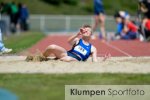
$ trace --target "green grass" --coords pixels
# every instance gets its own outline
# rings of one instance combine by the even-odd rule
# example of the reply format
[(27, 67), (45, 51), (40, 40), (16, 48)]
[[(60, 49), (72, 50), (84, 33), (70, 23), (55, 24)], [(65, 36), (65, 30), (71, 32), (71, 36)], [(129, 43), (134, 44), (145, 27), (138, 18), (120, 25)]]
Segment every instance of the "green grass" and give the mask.
[(4, 37), (4, 43), (6, 47), (14, 49), (13, 50), (12, 54), (13, 53), (17, 53), (22, 51), (30, 47), (36, 43), (40, 40), (45, 36), (43, 33), (37, 32), (24, 32), (26, 33), (22, 33), (19, 35), (13, 35), (8, 37)]
[[(71, 5), (63, 4), (63, 3), (57, 6), (52, 5), (42, 1), (43, 0), (32, 0), (32, 2), (31, 4), (31, 0), (5, 0), (6, 1), (15, 1), (16, 3), (21, 2), (25, 3), (29, 9), (30, 13), (35, 14), (54, 14), (61, 15), (59, 14), (71, 15), (69, 14), (74, 15), (89, 15), (93, 14), (93, 0), (77, 0), (79, 1), (78, 5)], [(117, 10), (125, 10), (132, 14), (132, 15), (136, 15), (138, 0), (103, 0), (104, 4), (104, 9), (105, 7), (106, 14), (110, 15), (115, 14), (113, 13)], [(81, 1), (85, 1), (86, 2), (81, 2)], [(3, 0), (1, 0), (0, 1), (5, 1)]]
[(150, 74), (0, 74), (0, 87), (7, 89), (17, 94), (21, 100), (64, 100), (64, 91), (65, 85), (119, 85), (143, 85), (147, 84), (146, 85), (150, 84)]
[(104, 2), (104, 7), (106, 11), (106, 14), (109, 14), (114, 15), (114, 12), (120, 10), (128, 11), (130, 14), (135, 15), (137, 14), (138, 4), (138, 0), (112, 0), (114, 1), (107, 0), (103, 0)]

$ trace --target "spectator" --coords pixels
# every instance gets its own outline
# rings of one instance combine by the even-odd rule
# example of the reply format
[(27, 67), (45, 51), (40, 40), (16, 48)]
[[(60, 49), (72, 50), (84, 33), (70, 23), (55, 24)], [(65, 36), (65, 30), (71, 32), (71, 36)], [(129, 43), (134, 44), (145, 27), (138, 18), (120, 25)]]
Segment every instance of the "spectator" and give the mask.
[(123, 21), (124, 26), (121, 34), (121, 39), (126, 39), (124, 40), (132, 39), (136, 39), (137, 37), (138, 32), (138, 28), (132, 21), (131, 22), (129, 18), (130, 18), (129, 14), (128, 13), (124, 11), (120, 11), (119, 13)]
[(140, 0), (139, 2), (139, 6), (140, 10), (144, 15), (144, 17), (142, 19), (142, 23), (140, 29), (141, 34), (142, 32), (143, 38), (144, 36), (147, 41), (150, 41), (150, 0)]
[(5, 13), (9, 15), (10, 15), (11, 12), (10, 3), (6, 3), (2, 2), (1, 5), (1, 12), (2, 14)]
[(10, 15), (11, 19), (11, 24), (12, 32), (16, 32), (18, 29), (17, 24), (18, 26), (18, 15), (17, 17), (18, 12), (18, 8), (14, 2), (12, 2), (11, 5), (11, 17)]
[(93, 26), (92, 30), (95, 31), (99, 23), (100, 25), (100, 32), (101, 30), (100, 37), (102, 37), (104, 39), (106, 39), (105, 24), (105, 16), (104, 11), (103, 4), (102, 0), (94, 0), (94, 10), (95, 18), (95, 22)]
[(10, 2), (12, 3), (6, 3), (4, 4), (2, 9), (1, 10), (2, 15), (4, 13), (8, 14), (8, 15), (10, 18), (10, 28), (12, 32), (16, 32), (17, 31), (18, 17), (17, 16), (18, 12), (18, 8), (14, 2)]
[(11, 49), (9, 49), (5, 47), (3, 42), (2, 41), (2, 33), (0, 28), (0, 54), (9, 53), (13, 50)]
[(21, 4), (21, 3), (18, 5), (19, 9), (19, 19), (22, 32), (23, 31), (27, 31), (29, 28), (28, 24), (29, 12), (25, 4)]
[(5, 4), (3, 3), (5, 2), (1, 2), (0, 5), (0, 10), (1, 12)]
[(117, 24), (117, 30), (115, 34), (116, 39), (120, 38), (121, 34), (122, 31), (124, 26), (123, 21), (123, 20), (120, 15), (119, 12), (119, 11), (115, 13), (114, 17)]

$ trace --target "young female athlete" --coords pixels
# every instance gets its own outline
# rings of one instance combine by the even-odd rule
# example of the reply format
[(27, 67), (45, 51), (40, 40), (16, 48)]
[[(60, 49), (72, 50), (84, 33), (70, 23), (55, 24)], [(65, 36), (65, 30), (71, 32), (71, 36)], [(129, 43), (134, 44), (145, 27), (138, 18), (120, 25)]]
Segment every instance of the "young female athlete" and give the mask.
[(50, 45), (48, 46), (43, 54), (44, 57), (47, 57), (52, 54), (56, 56), (55, 57), (63, 61), (68, 61), (66, 62), (73, 61), (85, 61), (89, 58), (90, 54), (92, 56), (92, 60), (93, 62), (97, 62), (97, 51), (95, 47), (90, 43), (90, 39), (92, 34), (92, 31), (91, 26), (87, 25), (83, 25), (85, 26), (81, 27), (79, 32), (75, 35), (71, 36), (68, 40), (69, 44), (73, 45), (72, 46), (72, 49), (68, 51), (67, 52), (64, 48), (57, 45)]

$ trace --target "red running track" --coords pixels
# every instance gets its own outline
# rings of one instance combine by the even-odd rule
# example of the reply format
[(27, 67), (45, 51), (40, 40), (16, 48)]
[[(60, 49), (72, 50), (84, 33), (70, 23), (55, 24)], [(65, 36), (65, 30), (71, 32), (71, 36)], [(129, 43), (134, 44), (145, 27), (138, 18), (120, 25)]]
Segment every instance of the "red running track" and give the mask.
[[(98, 56), (104, 56), (104, 54), (109, 53), (113, 56), (115, 57), (116, 56), (128, 56), (130, 57), (135, 56), (133, 57), (142, 56), (150, 56), (150, 41), (149, 43), (147, 42), (141, 42), (138, 40), (127, 40), (129, 41), (123, 40), (119, 40), (108, 42), (103, 42), (98, 39), (96, 39), (91, 41), (95, 47), (96, 47), (98, 52)], [(67, 40), (69, 36), (61, 35), (50, 35), (46, 37), (30, 48), (29, 47), (29, 52), (31, 53), (35, 53), (37, 49), (38, 50), (39, 50), (43, 52), (47, 46), (51, 44), (55, 44), (63, 47), (68, 50), (72, 48), (71, 47), (67, 42)]]

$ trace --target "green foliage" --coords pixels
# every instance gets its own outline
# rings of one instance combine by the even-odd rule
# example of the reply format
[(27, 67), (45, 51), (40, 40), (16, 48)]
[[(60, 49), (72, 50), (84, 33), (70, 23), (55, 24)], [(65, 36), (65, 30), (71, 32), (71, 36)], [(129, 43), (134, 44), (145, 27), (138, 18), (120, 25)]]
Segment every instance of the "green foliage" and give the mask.
[(65, 93), (65, 85), (119, 85), (147, 85), (145, 84), (149, 85), (150, 83), (150, 74), (109, 74), (105, 73), (107, 74), (0, 74), (0, 86), (1, 88), (5, 88), (15, 93), (20, 97), (20, 100), (64, 100), (65, 96), (64, 91)]
[(62, 2), (62, 0), (41, 0), (43, 1), (53, 5), (60, 5)]
[(126, 11), (133, 15), (136, 15), (137, 11), (138, 0), (103, 0), (104, 2), (104, 6), (106, 14), (107, 14), (111, 15), (109, 14), (113, 15), (115, 11), (122, 10)]
[(64, 3), (70, 5), (77, 5), (79, 1), (77, 0), (63, 0)]
[(90, 13), (94, 11), (93, 9), (93, 5), (87, 5), (83, 6), (83, 8), (86, 12)]
[[(75, 15), (89, 15), (93, 14), (93, 0), (31, 0), (2, 0), (5, 1), (15, 1), (16, 3), (21, 2), (25, 3), (29, 9), (30, 13), (35, 14), (59, 14), (57, 15), (63, 14), (70, 15), (68, 14)], [(129, 12), (130, 14), (135, 15), (137, 10), (138, 0), (103, 0), (105, 13), (108, 15), (113, 15), (116, 10), (124, 10)]]
[(11, 48), (13, 49), (13, 53), (17, 53), (22, 51), (30, 47), (43, 38), (45, 35), (41, 33), (37, 32), (29, 32), (25, 33), (21, 33), (21, 35), (13, 35), (9, 37), (4, 37), (4, 42), (6, 47)]
[(41, 0), (48, 3), (49, 3), (49, 4), (58, 6), (63, 3), (67, 4), (68, 5), (77, 5), (78, 4), (78, 0)]

